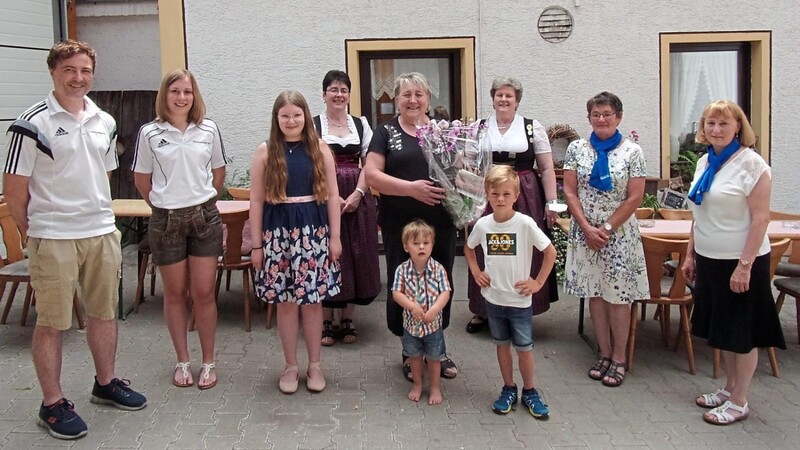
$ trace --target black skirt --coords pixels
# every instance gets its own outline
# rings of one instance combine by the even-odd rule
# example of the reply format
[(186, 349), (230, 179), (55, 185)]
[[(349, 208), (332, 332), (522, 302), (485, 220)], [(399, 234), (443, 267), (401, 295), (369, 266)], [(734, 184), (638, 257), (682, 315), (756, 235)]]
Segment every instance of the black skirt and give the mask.
[(758, 256), (752, 264), (749, 291), (742, 293), (735, 293), (730, 290), (730, 278), (739, 260), (723, 260), (708, 258), (698, 254), (696, 258), (696, 279), (694, 295), (694, 305), (691, 319), (693, 335), (707, 340), (711, 347), (742, 354), (750, 352), (753, 348), (774, 347), (786, 349), (785, 342), (772, 292), (769, 272), (770, 254)]

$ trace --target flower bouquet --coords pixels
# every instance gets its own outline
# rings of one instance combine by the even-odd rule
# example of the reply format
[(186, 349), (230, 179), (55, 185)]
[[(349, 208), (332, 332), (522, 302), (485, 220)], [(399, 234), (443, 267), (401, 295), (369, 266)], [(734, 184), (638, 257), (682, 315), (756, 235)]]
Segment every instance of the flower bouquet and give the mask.
[(476, 122), (466, 126), (457, 120), (450, 123), (443, 121), (438, 122), (432, 121), (417, 130), (417, 136), (429, 167), (429, 178), (445, 189), (445, 197), (442, 202), (456, 227), (461, 228), (481, 217), (487, 204), (484, 186), (484, 180), (492, 164), (491, 151), (485, 138), (485, 127)]

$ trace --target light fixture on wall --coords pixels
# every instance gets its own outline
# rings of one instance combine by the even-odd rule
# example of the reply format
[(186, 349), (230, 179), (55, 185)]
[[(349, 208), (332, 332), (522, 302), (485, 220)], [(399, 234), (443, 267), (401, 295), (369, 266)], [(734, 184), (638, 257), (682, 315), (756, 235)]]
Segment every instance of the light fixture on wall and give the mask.
[(548, 42), (553, 43), (558, 43), (567, 39), (571, 33), (573, 25), (573, 19), (570, 13), (564, 8), (557, 6), (550, 6), (543, 11), (538, 20), (538, 30), (541, 37)]

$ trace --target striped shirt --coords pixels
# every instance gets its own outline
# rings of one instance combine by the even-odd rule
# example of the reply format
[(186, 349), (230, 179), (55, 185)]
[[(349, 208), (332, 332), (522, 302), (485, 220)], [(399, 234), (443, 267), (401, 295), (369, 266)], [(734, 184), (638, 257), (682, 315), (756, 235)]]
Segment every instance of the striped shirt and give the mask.
[[(424, 271), (420, 273), (415, 270), (411, 258), (396, 268), (392, 289), (405, 295), (410, 299), (416, 302), (426, 311), (434, 305), (436, 300), (441, 293), (452, 290), (449, 283), (446, 272), (443, 266), (430, 257)], [(436, 317), (434, 321), (428, 324), (414, 319), (408, 310), (403, 310), (404, 328), (413, 336), (420, 337), (431, 334), (440, 329), (442, 324), (442, 316), (441, 311)]]
[(116, 231), (115, 218), (111, 205), (111, 191), (107, 173), (118, 168), (116, 147), (117, 131), (115, 120), (88, 98), (84, 97), (85, 111), (79, 119), (62, 108), (51, 91), (49, 96), (23, 113), (8, 129), (8, 155), (4, 169), (4, 173), (28, 177), (30, 199), (28, 204), (29, 236), (48, 239), (79, 239), (100, 236)]

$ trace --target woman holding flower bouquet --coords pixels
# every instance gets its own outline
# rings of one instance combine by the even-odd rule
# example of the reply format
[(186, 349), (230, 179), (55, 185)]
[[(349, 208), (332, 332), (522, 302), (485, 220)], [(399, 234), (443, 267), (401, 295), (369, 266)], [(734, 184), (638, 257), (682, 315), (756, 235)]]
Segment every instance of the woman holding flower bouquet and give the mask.
[[(444, 189), (430, 181), (428, 165), (417, 137), (417, 129), (430, 121), (427, 115), (431, 94), (429, 84), (422, 74), (413, 72), (399, 75), (396, 79), (393, 90), (398, 116), (377, 128), (371, 143), (364, 168), (367, 183), (381, 193), (378, 218), (381, 227), (386, 259), (387, 285), (392, 287), (395, 269), (409, 257), (404, 250), (401, 236), (403, 227), (415, 219), (422, 219), (435, 228), (435, 241), (431, 256), (444, 266), (449, 282), (453, 287), (452, 270), (455, 256), (456, 228), (441, 202), (444, 197)], [(403, 336), (403, 308), (393, 301), (390, 290), (387, 302), (387, 324), (390, 331), (397, 336)], [(444, 354), (441, 360), (441, 375), (445, 378), (454, 378), (458, 372), (456, 365)], [(449, 325), (451, 301), (442, 310), (442, 329)], [(404, 361), (403, 370), (406, 378), (410, 379), (410, 368)]]
[[(557, 202), (556, 180), (550, 145), (545, 129), (537, 120), (528, 119), (516, 113), (523, 94), (523, 88), (519, 80), (512, 78), (498, 78), (493, 81), (490, 91), (495, 113), (485, 121), (487, 128), (486, 137), (492, 150), (492, 160), (494, 164), (505, 164), (513, 166), (520, 179), (520, 195), (514, 209), (533, 218), (538, 226), (547, 233), (558, 217), (557, 213), (547, 208), (546, 204)], [(482, 330), (486, 324), (486, 303), (472, 274), (468, 272), (468, 286), (469, 308), (474, 315), (466, 327), (467, 333), (476, 333)], [(557, 282), (554, 270), (542, 289), (532, 296), (533, 316), (548, 311), (550, 303), (558, 300)], [(539, 252), (534, 252), (530, 276), (535, 277), (539, 272), (544, 256)], [(483, 268), (483, 257), (479, 252), (477, 256), (479, 266)], [(491, 214), (492, 208), (488, 205), (484, 214)]]
[(348, 344), (356, 340), (357, 332), (353, 324), (353, 316), (356, 305), (369, 305), (381, 290), (379, 268), (376, 203), (365, 180), (365, 175), (359, 166), (367, 152), (373, 133), (365, 117), (349, 116), (347, 109), (349, 105), (351, 82), (346, 72), (331, 69), (322, 80), (323, 100), (326, 106), (325, 113), (312, 118), (318, 134), (334, 153), (341, 208), (341, 239), (343, 247), (340, 263), (342, 279), (340, 294), (323, 301), (323, 318), (322, 345), (329, 346), (334, 344), (334, 309), (341, 311), (339, 326), (342, 342)]

